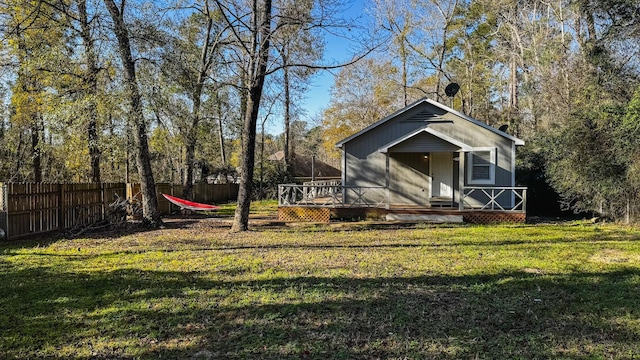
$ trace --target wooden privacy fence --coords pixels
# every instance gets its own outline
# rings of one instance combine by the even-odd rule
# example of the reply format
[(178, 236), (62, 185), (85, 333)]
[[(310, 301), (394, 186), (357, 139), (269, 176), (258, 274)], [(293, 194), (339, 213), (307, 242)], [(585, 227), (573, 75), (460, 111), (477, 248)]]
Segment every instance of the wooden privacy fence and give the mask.
[(0, 209), (0, 228), (4, 229), (6, 239), (15, 238), (31, 234), (37, 234), (60, 229), (66, 229), (78, 226), (88, 225), (105, 219), (106, 213), (109, 203), (113, 201), (115, 195), (124, 196), (125, 192), (125, 183), (52, 184), (46, 183), (9, 183), (0, 185), (0, 198), (2, 198)]
[[(129, 198), (140, 197), (138, 184), (112, 183), (58, 184), (37, 183), (0, 183), (0, 228), (4, 231), (6, 239), (13, 239), (30, 235), (88, 225), (107, 219), (109, 205), (118, 197), (125, 197)], [(238, 184), (196, 184), (194, 188), (194, 201), (209, 203), (225, 202), (237, 198)], [(161, 214), (165, 215), (176, 209), (162, 197), (160, 193), (167, 193), (181, 196), (182, 186), (167, 184), (157, 184), (158, 201)]]

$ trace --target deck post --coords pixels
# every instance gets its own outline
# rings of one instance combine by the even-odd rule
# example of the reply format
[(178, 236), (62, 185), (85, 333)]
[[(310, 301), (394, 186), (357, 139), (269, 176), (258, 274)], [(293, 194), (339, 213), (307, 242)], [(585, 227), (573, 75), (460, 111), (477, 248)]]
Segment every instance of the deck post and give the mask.
[(342, 152), (341, 156), (342, 168), (341, 181), (342, 189), (342, 199), (341, 203), (344, 205), (345, 204), (347, 199), (346, 200), (347, 170), (347, 165), (346, 148), (346, 144), (342, 144)]
[(388, 209), (390, 208), (390, 191), (389, 186), (390, 188), (390, 159), (388, 150), (385, 154), (386, 158), (385, 182), (386, 199), (386, 203), (385, 208)]
[(459, 172), (458, 183), (459, 181), (458, 190), (458, 207), (459, 211), (464, 211), (464, 180), (466, 175), (465, 172), (465, 157), (466, 153), (460, 149), (458, 158), (459, 158), (458, 164), (459, 168)]

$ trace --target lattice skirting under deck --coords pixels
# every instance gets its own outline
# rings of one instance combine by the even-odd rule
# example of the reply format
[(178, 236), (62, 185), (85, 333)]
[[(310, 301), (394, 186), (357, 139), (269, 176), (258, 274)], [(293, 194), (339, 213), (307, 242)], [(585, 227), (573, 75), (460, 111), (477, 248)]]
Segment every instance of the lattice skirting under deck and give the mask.
[(463, 218), (465, 223), (483, 224), (506, 223), (524, 223), (526, 220), (526, 213), (504, 212), (488, 212), (478, 211), (476, 212), (463, 212)]
[(439, 211), (435, 212), (421, 211), (395, 210), (389, 210), (377, 208), (335, 208), (313, 207), (278, 207), (279, 220), (286, 222), (329, 222), (331, 219), (338, 220), (348, 219), (359, 220), (367, 219), (376, 220), (384, 219), (386, 214), (396, 213), (401, 214), (411, 213), (412, 214), (435, 214), (462, 215), (465, 223), (484, 224), (509, 223), (524, 223), (526, 220), (526, 213), (494, 211), (466, 211), (462, 212), (454, 211)]
[(317, 207), (318, 208), (310, 207), (278, 207), (278, 217), (280, 221), (291, 222), (330, 222), (330, 209)]

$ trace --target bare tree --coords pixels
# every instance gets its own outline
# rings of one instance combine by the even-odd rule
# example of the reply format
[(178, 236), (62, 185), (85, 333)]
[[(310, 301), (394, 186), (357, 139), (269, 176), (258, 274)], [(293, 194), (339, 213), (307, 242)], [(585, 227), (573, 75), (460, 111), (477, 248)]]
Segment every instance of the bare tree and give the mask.
[(127, 89), (131, 110), (129, 115), (130, 123), (135, 132), (134, 141), (136, 149), (136, 163), (141, 183), (143, 218), (145, 225), (152, 227), (158, 227), (162, 225), (159, 212), (154, 178), (152, 171), (147, 135), (147, 123), (143, 111), (142, 100), (136, 77), (136, 69), (131, 48), (129, 31), (124, 20), (124, 0), (119, 8), (113, 0), (103, 0), (113, 21), (113, 30), (117, 39), (120, 56), (122, 61), (124, 82)]
[[(336, 14), (335, 4), (321, 1), (312, 3), (320, 8), (312, 10), (313, 6), (296, 6), (292, 12), (281, 11), (287, 7), (282, 4), (274, 11), (275, 6), (272, 0), (251, 0), (246, 8), (236, 1), (214, 0), (235, 41), (235, 48), (227, 53), (240, 65), (241, 93), (241, 110), (243, 115), (242, 146), (242, 154), (240, 164), (240, 184), (236, 211), (232, 231), (244, 231), (248, 229), (248, 221), (253, 183), (255, 155), (256, 128), (264, 84), (266, 76), (281, 70), (285, 67), (304, 67), (312, 69), (336, 68), (345, 64), (331, 66), (311, 64), (305, 61), (287, 63), (272, 61), (272, 41), (291, 24), (300, 24), (299, 31), (308, 32), (333, 26), (339, 26), (337, 22), (333, 22), (328, 19)], [(349, 25), (344, 23), (345, 28)]]
[(249, 21), (246, 25), (248, 40), (239, 32), (238, 27), (243, 21), (242, 17), (230, 11), (230, 7), (220, 0), (216, 0), (219, 8), (229, 26), (233, 28), (233, 32), (247, 59), (244, 76), (242, 76), (246, 105), (244, 115), (242, 135), (242, 150), (240, 184), (234, 220), (231, 231), (235, 232), (248, 230), (248, 223), (252, 189), (255, 158), (255, 146), (257, 121), (264, 84), (267, 73), (272, 32), (271, 28), (272, 14), (272, 0), (261, 2), (257, 0), (252, 0), (249, 8), (250, 14)]

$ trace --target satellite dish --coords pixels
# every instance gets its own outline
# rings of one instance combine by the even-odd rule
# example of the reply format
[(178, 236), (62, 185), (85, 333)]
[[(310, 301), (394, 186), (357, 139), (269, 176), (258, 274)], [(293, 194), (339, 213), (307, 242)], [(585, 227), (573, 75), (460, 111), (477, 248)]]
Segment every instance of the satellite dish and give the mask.
[(499, 128), (500, 131), (505, 132), (507, 131), (509, 125), (507, 124), (503, 124), (505, 125), (501, 125)]
[(447, 85), (445, 89), (445, 93), (448, 97), (452, 97), (456, 95), (460, 88), (460, 86), (456, 83), (451, 83)]

